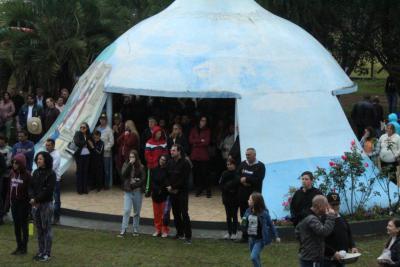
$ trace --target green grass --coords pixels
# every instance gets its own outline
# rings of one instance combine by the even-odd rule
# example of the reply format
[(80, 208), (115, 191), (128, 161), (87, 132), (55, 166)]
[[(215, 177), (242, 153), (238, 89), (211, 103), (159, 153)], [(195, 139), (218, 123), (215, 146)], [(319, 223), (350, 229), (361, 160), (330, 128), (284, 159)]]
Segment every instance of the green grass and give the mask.
[[(188, 266), (251, 266), (247, 245), (220, 240), (208, 239), (194, 239), (192, 245), (185, 245), (179, 240), (154, 238), (150, 236), (128, 237), (124, 239), (117, 238), (115, 232), (111, 232), (55, 227), (54, 232), (52, 260), (44, 265), (49, 266), (177, 266), (181, 267)], [(14, 238), (12, 225), (7, 224), (0, 227), (0, 266), (44, 266), (43, 263), (35, 263), (32, 259), (37, 247), (37, 241), (32, 239), (29, 243), (28, 255), (22, 256), (13, 256), (9, 254), (16, 246)], [(294, 242), (283, 242), (279, 244), (274, 244), (265, 248), (262, 253), (262, 261), (264, 266), (285, 267), (297, 266), (297, 254), (298, 244)], [(358, 263), (353, 265), (366, 267), (371, 266), (376, 266), (376, 257), (380, 254), (387, 237), (370, 237), (358, 242), (358, 246), (363, 254)]]
[(386, 79), (354, 79), (354, 80), (358, 85), (358, 90), (356, 94), (360, 94), (362, 95), (366, 94), (375, 95), (384, 95), (384, 90), (386, 82)]

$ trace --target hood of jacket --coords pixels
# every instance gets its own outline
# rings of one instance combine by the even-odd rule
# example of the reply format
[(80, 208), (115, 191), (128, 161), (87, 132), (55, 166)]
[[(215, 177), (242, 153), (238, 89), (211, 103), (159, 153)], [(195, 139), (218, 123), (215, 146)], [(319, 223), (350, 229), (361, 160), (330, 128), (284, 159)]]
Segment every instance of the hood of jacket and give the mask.
[(155, 141), (157, 141), (156, 139), (156, 135), (159, 131), (160, 132), (162, 133), (160, 139), (159, 138), (158, 142), (163, 141), (165, 141), (165, 134), (163, 129), (159, 126), (154, 126), (152, 130), (152, 135), (151, 139)]
[(388, 115), (389, 122), (398, 122), (398, 118), (397, 114), (393, 113), (392, 113)]
[(14, 160), (18, 163), (19, 169), (20, 173), (21, 172), (26, 170), (26, 158), (23, 153), (19, 153), (15, 155), (13, 159)]

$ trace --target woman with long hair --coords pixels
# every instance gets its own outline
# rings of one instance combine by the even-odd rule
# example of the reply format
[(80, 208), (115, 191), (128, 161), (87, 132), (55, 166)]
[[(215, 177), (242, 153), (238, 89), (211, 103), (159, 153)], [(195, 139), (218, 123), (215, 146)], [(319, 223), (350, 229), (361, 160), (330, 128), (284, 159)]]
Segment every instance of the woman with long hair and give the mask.
[(82, 122), (80, 126), (80, 130), (76, 132), (73, 139), (75, 144), (78, 148), (74, 155), (75, 157), (77, 167), (76, 174), (76, 189), (78, 194), (88, 194), (88, 179), (89, 173), (90, 157), (89, 142), (92, 138), (89, 126), (86, 122)]
[(56, 175), (52, 169), (53, 161), (51, 155), (47, 152), (40, 152), (35, 156), (35, 161), (37, 168), (33, 173), (29, 190), (30, 203), (32, 206), (32, 213), (37, 230), (38, 242), (38, 252), (34, 258), (35, 260), (42, 261), (48, 261), (51, 255), (52, 241), (53, 240), (51, 224), (54, 210), (53, 205), (53, 196), (56, 180)]
[(278, 233), (275, 227), (272, 222), (268, 209), (267, 209), (262, 195), (258, 192), (254, 192), (249, 196), (248, 203), (249, 207), (245, 213), (244, 217), (242, 218), (242, 222), (243, 226), (247, 228), (247, 232), (249, 239), (250, 257), (252, 262), (255, 267), (260, 267), (261, 263), (260, 254), (264, 246), (268, 245), (274, 240), (280, 243), (280, 238), (278, 237)]
[(130, 216), (132, 208), (132, 206), (134, 211), (133, 218), (133, 235), (138, 237), (139, 233), (139, 226), (140, 214), (144, 189), (145, 181), (145, 172), (144, 167), (141, 162), (137, 150), (131, 150), (129, 154), (128, 160), (123, 164), (122, 171), (122, 180), (124, 195), (124, 210), (121, 231), (118, 237), (123, 237), (126, 235)]
[(12, 169), (10, 175), (10, 194), (11, 210), (13, 219), (15, 236), (16, 236), (17, 246), (16, 250), (11, 253), (14, 255), (25, 254), (27, 253), (28, 233), (28, 220), (30, 209), (28, 190), (31, 177), (30, 173), (26, 170), (26, 159), (24, 154), (20, 153), (16, 154), (12, 160)]
[(121, 170), (122, 167), (124, 163), (128, 160), (130, 153), (130, 151), (134, 149), (134, 150), (138, 151), (140, 142), (139, 135), (134, 122), (131, 120), (127, 120), (125, 123), (125, 131), (120, 134), (117, 140), (117, 146), (118, 152), (116, 156), (116, 166), (117, 170)]

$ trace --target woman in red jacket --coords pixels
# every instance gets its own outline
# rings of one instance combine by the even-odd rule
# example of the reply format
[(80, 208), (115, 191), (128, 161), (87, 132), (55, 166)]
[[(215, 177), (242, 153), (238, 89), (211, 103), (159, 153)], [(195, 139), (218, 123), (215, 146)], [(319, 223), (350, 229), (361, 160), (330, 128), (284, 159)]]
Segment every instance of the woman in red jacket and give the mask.
[(152, 170), (158, 167), (158, 160), (161, 155), (167, 155), (168, 153), (167, 143), (164, 132), (162, 128), (158, 126), (154, 126), (152, 132), (152, 136), (146, 143), (145, 148), (145, 152), (144, 154), (147, 165), (147, 169), (148, 169), (146, 186), (145, 190), (146, 196), (149, 196), (150, 178), (151, 180), (150, 174)]
[(118, 154), (117, 152), (116, 159), (116, 167), (120, 175), (120, 173), (123, 165), (129, 158), (129, 154), (131, 150), (135, 150), (138, 151), (140, 142), (139, 141), (139, 135), (135, 126), (134, 122), (131, 120), (127, 120), (125, 123), (125, 132), (121, 133), (117, 140)]
[(209, 166), (209, 152), (208, 152), (211, 134), (210, 130), (207, 126), (207, 119), (205, 116), (201, 116), (198, 126), (192, 127), (189, 138), (189, 142), (191, 146), (191, 154), (190, 158), (193, 162), (194, 182), (197, 189), (196, 196), (200, 196), (204, 189), (206, 191), (207, 198), (211, 198), (211, 182), (209, 176), (208, 170)]

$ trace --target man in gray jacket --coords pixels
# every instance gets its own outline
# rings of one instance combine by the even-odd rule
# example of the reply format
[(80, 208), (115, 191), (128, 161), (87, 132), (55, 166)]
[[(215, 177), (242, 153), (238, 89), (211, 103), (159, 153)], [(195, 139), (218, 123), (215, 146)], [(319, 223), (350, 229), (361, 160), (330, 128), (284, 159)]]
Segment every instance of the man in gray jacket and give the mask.
[[(300, 261), (300, 267), (318, 267), (322, 266), (324, 255), (324, 250), (325, 246), (324, 242), (325, 238), (332, 232), (335, 222), (335, 212), (329, 205), (325, 196), (317, 195), (312, 200), (311, 214), (302, 220), (297, 226), (295, 230), (296, 236), (300, 243), (300, 249), (299, 253)], [(321, 216), (326, 215), (325, 224), (321, 220)]]

